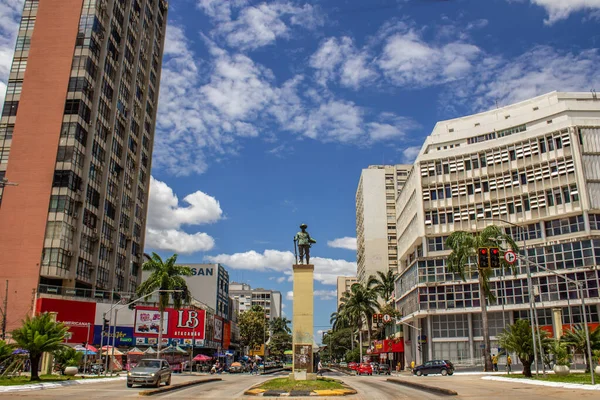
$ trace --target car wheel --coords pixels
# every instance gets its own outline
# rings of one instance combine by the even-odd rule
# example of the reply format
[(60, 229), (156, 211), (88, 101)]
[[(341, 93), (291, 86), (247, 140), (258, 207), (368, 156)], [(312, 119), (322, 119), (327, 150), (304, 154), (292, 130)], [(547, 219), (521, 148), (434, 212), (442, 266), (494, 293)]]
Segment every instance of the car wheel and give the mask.
[(453, 372), (448, 372), (449, 377), (450, 376), (453, 375)]
[(133, 384), (132, 383), (128, 383), (126, 384), (128, 388), (132, 388), (133, 386)]
[(418, 370), (415, 374), (418, 376), (422, 376), (423, 375), (422, 371)]
[(442, 369), (440, 372), (442, 376), (444, 376), (448, 375), (448, 371), (446, 369)]
[(159, 388), (161, 383), (161, 379), (162, 378), (158, 377), (156, 383), (155, 382), (154, 387)]
[(171, 383), (171, 375), (169, 375), (169, 377), (167, 381), (165, 382), (165, 386), (169, 386)]

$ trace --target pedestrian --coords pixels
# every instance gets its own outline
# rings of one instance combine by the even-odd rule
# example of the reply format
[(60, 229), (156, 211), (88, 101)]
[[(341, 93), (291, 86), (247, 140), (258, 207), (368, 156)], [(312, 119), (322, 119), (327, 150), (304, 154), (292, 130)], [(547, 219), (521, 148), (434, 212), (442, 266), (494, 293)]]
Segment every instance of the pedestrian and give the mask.
[(317, 374), (317, 376), (323, 376), (324, 371), (321, 361), (319, 360), (317, 368), (318, 369)]
[(411, 371), (412, 370), (414, 370), (415, 366), (415, 362), (413, 359), (410, 364)]
[(494, 354), (493, 356), (492, 354), (492, 358), (493, 370), (497, 372), (498, 370), (498, 356)]
[(507, 358), (507, 362), (506, 369), (507, 367), (507, 371), (510, 375), (511, 370), (512, 360), (510, 355), (508, 355)]

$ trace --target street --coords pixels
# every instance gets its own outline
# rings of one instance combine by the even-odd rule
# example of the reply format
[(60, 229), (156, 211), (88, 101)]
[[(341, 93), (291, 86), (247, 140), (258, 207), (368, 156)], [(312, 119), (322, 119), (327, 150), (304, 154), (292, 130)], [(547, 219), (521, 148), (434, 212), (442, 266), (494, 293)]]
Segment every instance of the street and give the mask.
[[(459, 395), (453, 398), (460, 399), (501, 399), (522, 398), (552, 400), (577, 398), (582, 399), (598, 399), (598, 391), (575, 390), (550, 387), (528, 385), (517, 382), (511, 383), (482, 380), (480, 375), (464, 375), (456, 374), (450, 377), (434, 376), (423, 377), (405, 376), (398, 378), (409, 380), (427, 385), (440, 387), (457, 391)], [(121, 381), (103, 382), (45, 390), (10, 393), (0, 395), (1, 399), (21, 399), (26, 397), (30, 399), (94, 399), (139, 398), (138, 392), (147, 388), (135, 387), (131, 389), (126, 388), (125, 382)], [(213, 382), (154, 396), (154, 398), (185, 399), (205, 398), (210, 399), (230, 399), (253, 398), (248, 396), (243, 396), (244, 391), (257, 383), (288, 374), (283, 372), (271, 375), (259, 376), (223, 374), (219, 376), (223, 381)], [(358, 391), (358, 395), (348, 396), (344, 398), (362, 400), (419, 399), (425, 400), (447, 398), (447, 396), (441, 396), (391, 383), (386, 381), (389, 376), (348, 376), (332, 372), (325, 375), (342, 380)], [(173, 375), (173, 385), (202, 377), (185, 375)]]

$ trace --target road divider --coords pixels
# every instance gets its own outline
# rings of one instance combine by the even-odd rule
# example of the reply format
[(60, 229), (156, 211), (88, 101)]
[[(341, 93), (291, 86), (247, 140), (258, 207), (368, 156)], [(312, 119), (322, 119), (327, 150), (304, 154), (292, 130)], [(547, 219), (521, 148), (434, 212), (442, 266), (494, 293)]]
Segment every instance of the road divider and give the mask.
[(392, 383), (410, 387), (415, 389), (429, 392), (439, 394), (450, 396), (455, 396), (459, 394), (456, 391), (448, 389), (426, 385), (423, 384), (396, 378), (388, 378), (387, 381)]
[(138, 394), (141, 396), (150, 396), (164, 393), (168, 392), (182, 389), (196, 385), (212, 382), (218, 381), (222, 381), (222, 378), (215, 378), (209, 377), (211, 378), (206, 378), (198, 380), (191, 381), (178, 384), (174, 384), (167, 386), (155, 389), (140, 391)]

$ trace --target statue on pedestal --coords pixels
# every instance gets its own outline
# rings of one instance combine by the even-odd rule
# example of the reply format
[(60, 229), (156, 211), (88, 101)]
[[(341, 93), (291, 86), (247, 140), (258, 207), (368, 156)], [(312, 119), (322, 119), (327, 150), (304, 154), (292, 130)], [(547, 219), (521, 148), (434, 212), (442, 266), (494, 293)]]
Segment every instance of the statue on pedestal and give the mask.
[[(310, 264), (310, 249), (312, 244), (316, 243), (316, 239), (315, 241), (306, 230), (308, 226), (304, 223), (300, 225), (301, 231), (296, 234), (294, 238), (294, 247), (296, 259), (296, 264), (303, 264), (304, 257), (306, 257), (306, 264)], [(298, 249), (300, 258), (298, 259)]]

